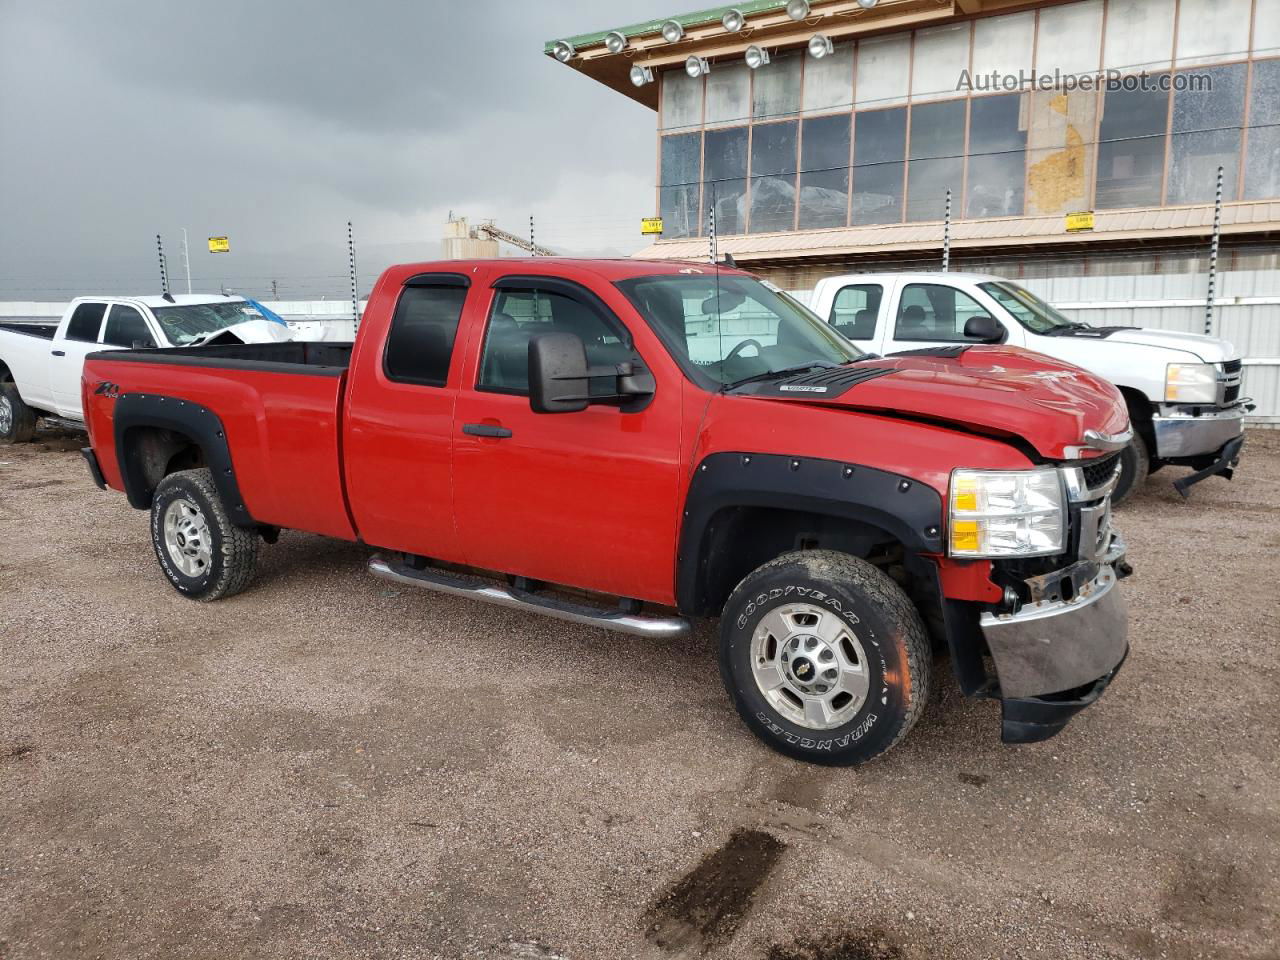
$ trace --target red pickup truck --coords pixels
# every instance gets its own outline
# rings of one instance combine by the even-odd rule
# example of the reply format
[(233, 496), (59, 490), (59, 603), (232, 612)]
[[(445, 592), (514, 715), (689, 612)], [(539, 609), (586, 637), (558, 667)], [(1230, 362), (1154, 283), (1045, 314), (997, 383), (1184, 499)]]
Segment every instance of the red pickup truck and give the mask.
[(1125, 606), (1115, 583), (1129, 571), (1110, 523), (1109, 497), (1130, 426), (1117, 389), (1077, 368), (1017, 348), (948, 346), (885, 357), (868, 355), (774, 286), (725, 265), (548, 259), (432, 262), (392, 267), (377, 280), (354, 345), (286, 343), (92, 353), (84, 367), (83, 396), (92, 446), (84, 451), (96, 483), (124, 491), (133, 507), (150, 510), (155, 555), (172, 586), (194, 600), (228, 597), (249, 585), (260, 545), (289, 527), (376, 546), (371, 572), (391, 580), (637, 634), (680, 635), (693, 617), (719, 616), (721, 676), (745, 723), (770, 747), (818, 763), (853, 764), (883, 753), (907, 733), (925, 706), (935, 657), (945, 657), (965, 694), (1002, 700), (1004, 739), (1020, 743), (1050, 737), (1100, 695), (1127, 655)]

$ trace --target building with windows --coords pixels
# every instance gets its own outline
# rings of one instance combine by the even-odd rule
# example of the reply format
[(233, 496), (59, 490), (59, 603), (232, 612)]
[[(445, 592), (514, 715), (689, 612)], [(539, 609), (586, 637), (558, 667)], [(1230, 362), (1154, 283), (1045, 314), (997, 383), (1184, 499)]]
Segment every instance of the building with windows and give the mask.
[(546, 53), (656, 111), (655, 213), (662, 217), (663, 235), (639, 256), (705, 258), (713, 213), (718, 250), (789, 288), (808, 288), (816, 277), (847, 269), (939, 265), (948, 210), (952, 266), (1023, 276), (1204, 272), (1221, 169), (1225, 270), (1273, 270), (1280, 230), (1280, 2), (1269, 0), (748, 0), (726, 7), (549, 42)]

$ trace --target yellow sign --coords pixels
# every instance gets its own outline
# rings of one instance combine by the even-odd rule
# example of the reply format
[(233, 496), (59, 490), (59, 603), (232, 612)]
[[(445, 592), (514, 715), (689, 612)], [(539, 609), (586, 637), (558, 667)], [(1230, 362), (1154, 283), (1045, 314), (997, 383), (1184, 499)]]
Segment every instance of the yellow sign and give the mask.
[(1095, 217), (1093, 211), (1067, 214), (1065, 220), (1065, 225), (1068, 232), (1092, 231), (1095, 226)]
[(641, 222), (641, 231), (642, 235), (663, 234), (663, 221), (661, 217), (654, 218), (643, 218)]
[(208, 247), (210, 253), (230, 253), (229, 238), (225, 236), (208, 237)]

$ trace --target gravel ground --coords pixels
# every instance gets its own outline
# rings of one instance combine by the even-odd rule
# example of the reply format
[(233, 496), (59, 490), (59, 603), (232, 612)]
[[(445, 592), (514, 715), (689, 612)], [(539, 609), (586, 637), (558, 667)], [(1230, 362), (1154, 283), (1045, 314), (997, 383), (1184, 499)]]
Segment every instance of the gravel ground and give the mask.
[(710, 628), (681, 643), (635, 639), (400, 588), (368, 577), (362, 548), (292, 533), (264, 553), (258, 584), (243, 596), (207, 606), (184, 601), (165, 582), (152, 555), (144, 515), (90, 485), (72, 437), (0, 449), (0, 958), (457, 957), (537, 958), (696, 957), (772, 960), (1033, 957), (1277, 958), (1280, 954), (1280, 602), (1280, 433), (1256, 432), (1238, 480), (1206, 482), (1183, 504), (1161, 472), (1118, 517), (1138, 573), (1127, 582), (1133, 654), (1110, 691), (1052, 742), (1013, 748), (1000, 745), (997, 704), (962, 700), (948, 684), (908, 740), (886, 757), (853, 771), (808, 767), (771, 754), (742, 727), (720, 686)]

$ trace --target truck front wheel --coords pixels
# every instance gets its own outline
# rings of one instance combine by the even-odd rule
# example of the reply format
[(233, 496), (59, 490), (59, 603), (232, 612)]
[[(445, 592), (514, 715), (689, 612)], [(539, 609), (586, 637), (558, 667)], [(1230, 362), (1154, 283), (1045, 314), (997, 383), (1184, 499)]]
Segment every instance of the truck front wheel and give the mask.
[(931, 660), (929, 643), (919, 614), (900, 587), (872, 564), (840, 552), (817, 550), (787, 553), (753, 571), (737, 586), (724, 608), (721, 624), (720, 663), (722, 678), (743, 720), (769, 747), (795, 758), (825, 765), (852, 765), (865, 762), (891, 748), (906, 735), (923, 711), (927, 698)]
[(1141, 435), (1135, 430), (1132, 441), (1121, 453), (1121, 471), (1111, 498), (1113, 505), (1118, 505), (1127, 500), (1146, 483), (1150, 467), (1150, 460), (1146, 444)]
[(34, 436), (37, 417), (34, 412), (21, 398), (15, 384), (7, 382), (0, 384), (0, 446), (30, 441)]
[(234, 595), (248, 586), (255, 572), (258, 544), (256, 532), (236, 527), (231, 523), (207, 469), (191, 469), (170, 474), (161, 481), (154, 495), (151, 510), (151, 531), (155, 553), (162, 569), (175, 588), (186, 597), (206, 602)]

